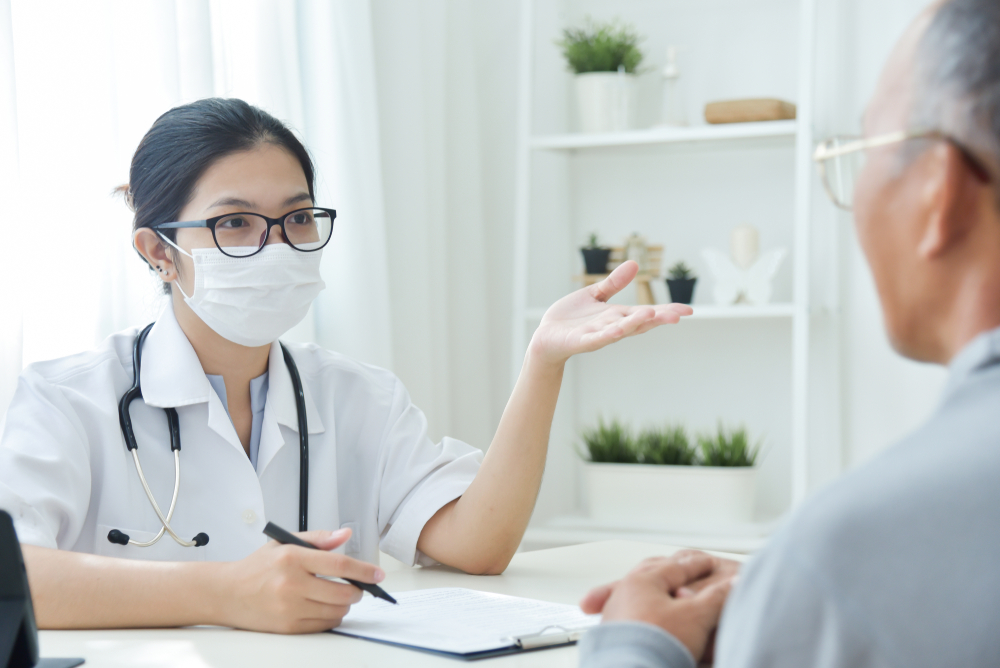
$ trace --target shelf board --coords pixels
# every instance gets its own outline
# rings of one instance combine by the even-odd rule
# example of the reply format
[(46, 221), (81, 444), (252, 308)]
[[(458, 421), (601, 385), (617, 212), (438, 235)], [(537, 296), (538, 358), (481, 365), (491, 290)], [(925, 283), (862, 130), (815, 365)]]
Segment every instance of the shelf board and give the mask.
[[(795, 314), (795, 305), (791, 303), (776, 303), (759, 306), (741, 305), (726, 306), (693, 304), (694, 314), (681, 319), (683, 321), (693, 319), (697, 320), (710, 319), (714, 320), (725, 319), (778, 318), (792, 318)], [(541, 308), (530, 308), (525, 311), (525, 321), (530, 322), (540, 321), (546, 310)]]
[(652, 527), (626, 523), (617, 526), (582, 516), (571, 515), (554, 518), (544, 525), (529, 527), (524, 536), (523, 544), (526, 549), (539, 549), (608, 540), (629, 540), (710, 550), (744, 553), (753, 552), (760, 548), (778, 525), (779, 520), (752, 522), (735, 525), (670, 526)]
[(574, 133), (535, 136), (530, 139), (530, 147), (537, 150), (569, 150), (604, 147), (701, 142), (716, 142), (723, 143), (758, 138), (793, 138), (797, 132), (797, 123), (793, 120), (750, 123), (741, 123), (684, 127), (658, 127), (648, 129), (609, 133), (596, 133), (592, 134)]
[(776, 303), (758, 306), (748, 305), (736, 305), (726, 306), (693, 304), (694, 314), (682, 319), (735, 319), (758, 318), (789, 318), (795, 316), (795, 305), (791, 303)]

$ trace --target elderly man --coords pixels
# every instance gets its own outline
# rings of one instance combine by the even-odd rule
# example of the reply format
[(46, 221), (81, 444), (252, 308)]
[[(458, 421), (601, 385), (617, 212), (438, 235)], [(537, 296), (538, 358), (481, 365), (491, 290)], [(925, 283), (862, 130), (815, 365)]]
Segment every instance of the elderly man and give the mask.
[[(808, 502), (743, 570), (718, 623), (729, 584), (723, 579), (698, 591), (700, 578), (720, 570), (721, 563), (697, 552), (645, 563), (622, 581), (593, 591), (582, 604), (589, 612), (604, 611), (604, 623), (581, 643), (582, 666), (647, 666), (692, 667), (703, 655), (719, 622), (716, 664), (721, 667), (1000, 666), (1000, 381), (1000, 119), (1000, 2), (996, 0), (952, 0), (937, 4), (917, 19), (891, 55), (864, 119), (866, 139), (851, 146), (832, 142), (821, 147), (818, 158), (827, 160), (828, 190), (840, 206), (853, 206), (858, 237), (872, 269), (891, 342), (900, 353), (912, 359), (949, 365), (950, 379), (938, 410), (920, 430), (821, 492)], [(836, 179), (852, 156), (867, 160), (856, 181)]]

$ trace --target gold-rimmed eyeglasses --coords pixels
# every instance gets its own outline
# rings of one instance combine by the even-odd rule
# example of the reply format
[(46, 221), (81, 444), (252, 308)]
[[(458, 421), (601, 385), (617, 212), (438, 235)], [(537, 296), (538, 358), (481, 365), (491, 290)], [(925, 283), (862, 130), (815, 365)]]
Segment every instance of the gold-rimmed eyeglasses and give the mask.
[(817, 146), (813, 158), (818, 164), (824, 188), (835, 205), (847, 211), (853, 210), (855, 189), (858, 176), (863, 169), (867, 150), (903, 142), (914, 139), (925, 139), (946, 141), (956, 147), (963, 156), (976, 176), (985, 183), (991, 183), (993, 179), (989, 171), (982, 162), (973, 155), (971, 151), (955, 138), (936, 130), (905, 130), (867, 138), (856, 136), (837, 136), (823, 142)]

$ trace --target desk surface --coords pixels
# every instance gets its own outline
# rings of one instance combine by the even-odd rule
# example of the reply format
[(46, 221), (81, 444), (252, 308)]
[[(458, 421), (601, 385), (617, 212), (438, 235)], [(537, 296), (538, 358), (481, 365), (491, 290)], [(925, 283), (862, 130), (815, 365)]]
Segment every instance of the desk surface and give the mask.
[[(40, 631), (41, 656), (46, 657), (86, 657), (86, 668), (184, 666), (190, 668), (268, 666), (295, 668), (314, 665), (349, 666), (403, 666), (412, 667), (465, 665), (461, 661), (332, 634), (284, 636), (211, 627), (152, 630)], [(444, 567), (414, 569), (384, 557), (382, 565), (388, 574), (383, 586), (389, 592), (438, 587), (462, 587), (576, 605), (590, 588), (621, 577), (644, 557), (671, 554), (679, 548), (628, 541), (609, 541), (517, 554), (504, 574), (497, 576), (472, 576)], [(577, 647), (566, 647), (491, 659), (468, 664), (493, 668), (531, 666), (577, 666)], [(743, 555), (726, 555), (743, 560)]]

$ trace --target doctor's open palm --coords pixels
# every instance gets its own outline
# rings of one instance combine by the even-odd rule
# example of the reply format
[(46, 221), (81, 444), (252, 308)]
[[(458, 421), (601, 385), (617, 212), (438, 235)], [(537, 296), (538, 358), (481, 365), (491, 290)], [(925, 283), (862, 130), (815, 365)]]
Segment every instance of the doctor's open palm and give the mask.
[(606, 302), (630, 283), (638, 273), (638, 264), (628, 261), (618, 267), (603, 281), (576, 291), (554, 303), (545, 313), (532, 339), (532, 350), (547, 361), (562, 362), (574, 354), (595, 351), (623, 338), (643, 333), (660, 325), (677, 323), (681, 316), (689, 315), (693, 312), (690, 306), (679, 304), (648, 306), (623, 306)]

